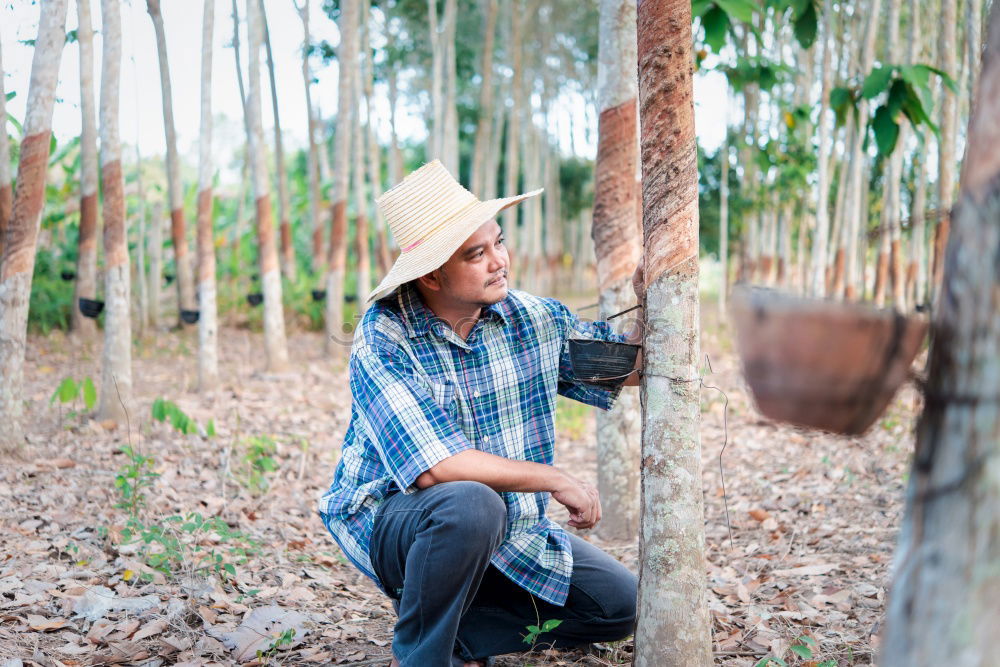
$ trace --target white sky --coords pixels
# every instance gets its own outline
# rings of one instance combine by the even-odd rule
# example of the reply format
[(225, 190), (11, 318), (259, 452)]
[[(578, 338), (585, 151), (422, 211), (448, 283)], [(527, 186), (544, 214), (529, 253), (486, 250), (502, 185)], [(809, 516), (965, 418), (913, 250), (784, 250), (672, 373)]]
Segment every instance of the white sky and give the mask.
[[(143, 156), (165, 151), (158, 65), (153, 27), (143, 0), (127, 0), (122, 4), (123, 62), (121, 88), (121, 134), (124, 144), (134, 147), (137, 137)], [(202, 2), (196, 0), (162, 0), (173, 96), (173, 109), (179, 149), (190, 167), (196, 166), (199, 119)], [(291, 0), (266, 1), (279, 94), (280, 112), (287, 153), (305, 144), (307, 119), (301, 64), (302, 25)], [(233, 51), (226, 46), (232, 41), (231, 0), (216, 0), (213, 66), (213, 111), (232, 122), (215, 122), (213, 152), (225, 180), (236, 178), (230, 162), (244, 139)], [(33, 49), (19, 42), (36, 38), (39, 5), (28, 0), (0, 0), (0, 44), (5, 75), (4, 90), (18, 92), (6, 107), (15, 118), (23, 119)], [(719, 73), (698, 74), (695, 80), (696, 129), (700, 144), (713, 152), (724, 136), (725, 78)], [(76, 43), (66, 45), (61, 63), (52, 128), (61, 142), (80, 133), (79, 90), (79, 47)], [(568, 154), (570, 124), (566, 115), (573, 113), (577, 151), (592, 158), (596, 151), (594, 127), (586, 134), (585, 125), (597, 122), (578, 95), (575, 103), (557, 105), (563, 117), (551, 134), (561, 133), (560, 143)], [(337, 64), (324, 67), (314, 58), (312, 98), (327, 118), (337, 109)], [(321, 0), (312, 0), (310, 27), (312, 41), (338, 42), (337, 26), (320, 9)], [(397, 111), (399, 133), (405, 138), (420, 139), (427, 134), (418, 109), (406, 105)], [(99, 0), (91, 0), (92, 21), (98, 33), (95, 40), (95, 96), (99, 95), (101, 49)], [(375, 94), (380, 137), (388, 141), (388, 91), (377, 87)], [(262, 111), (266, 132), (273, 124), (266, 72), (262, 65), (264, 103)], [(77, 29), (76, 2), (70, 1), (66, 31)], [(246, 76), (246, 39), (244, 23), (241, 41)], [(246, 0), (238, 0), (243, 19)]]

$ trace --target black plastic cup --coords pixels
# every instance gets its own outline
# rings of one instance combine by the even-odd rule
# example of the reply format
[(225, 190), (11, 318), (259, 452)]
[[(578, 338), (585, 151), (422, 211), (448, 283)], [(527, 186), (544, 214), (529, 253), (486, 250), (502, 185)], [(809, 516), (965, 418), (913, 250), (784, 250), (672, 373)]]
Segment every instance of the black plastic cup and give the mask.
[(194, 324), (198, 322), (200, 314), (200, 310), (182, 310), (180, 311), (180, 315), (183, 322), (187, 324)]
[(260, 305), (263, 301), (263, 297), (262, 293), (249, 293), (246, 298), (249, 305), (255, 307)]
[(582, 339), (569, 339), (568, 344), (572, 370), (577, 379), (587, 384), (603, 388), (614, 389), (621, 386), (633, 371), (640, 346), (634, 344)]
[(105, 304), (104, 301), (91, 299), (80, 297), (78, 301), (80, 312), (86, 317), (93, 319), (98, 317), (103, 310)]

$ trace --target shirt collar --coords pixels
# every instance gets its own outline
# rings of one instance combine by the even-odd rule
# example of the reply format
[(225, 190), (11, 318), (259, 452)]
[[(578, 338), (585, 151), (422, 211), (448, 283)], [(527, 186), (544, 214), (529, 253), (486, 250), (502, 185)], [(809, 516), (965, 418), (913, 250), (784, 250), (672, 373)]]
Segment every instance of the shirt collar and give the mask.
[[(410, 338), (426, 334), (437, 317), (425, 304), (418, 290), (409, 283), (405, 283), (398, 288), (396, 298), (404, 320), (407, 333)], [(503, 326), (508, 325), (508, 318), (501, 306), (506, 300), (492, 304), (482, 310), (480, 319), (485, 321), (494, 320), (499, 322)]]

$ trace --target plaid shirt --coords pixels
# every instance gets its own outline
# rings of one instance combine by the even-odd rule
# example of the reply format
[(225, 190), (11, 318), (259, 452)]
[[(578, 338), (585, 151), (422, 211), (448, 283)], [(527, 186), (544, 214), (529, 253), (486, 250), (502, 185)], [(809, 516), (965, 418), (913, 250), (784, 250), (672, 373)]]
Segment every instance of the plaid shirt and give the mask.
[[(506, 299), (485, 309), (465, 341), (426, 307), (416, 289), (406, 284), (368, 309), (354, 338), (349, 369), (353, 401), (351, 417), (333, 483), (319, 501), (320, 516), (348, 558), (381, 587), (370, 560), (369, 549), (376, 511), (388, 494), (416, 492), (416, 477), (447, 457), (473, 448), (511, 459), (552, 464), (554, 453), (554, 416), (557, 393), (602, 409), (610, 409), (621, 390), (606, 390), (582, 384), (573, 378), (566, 343), (568, 337), (623, 341), (607, 322), (583, 322), (559, 301), (510, 290)], [(566, 602), (573, 563), (567, 533), (546, 515), (549, 493), (499, 492), (507, 506), (507, 534), (490, 561), (510, 579), (534, 595), (559, 606)]]

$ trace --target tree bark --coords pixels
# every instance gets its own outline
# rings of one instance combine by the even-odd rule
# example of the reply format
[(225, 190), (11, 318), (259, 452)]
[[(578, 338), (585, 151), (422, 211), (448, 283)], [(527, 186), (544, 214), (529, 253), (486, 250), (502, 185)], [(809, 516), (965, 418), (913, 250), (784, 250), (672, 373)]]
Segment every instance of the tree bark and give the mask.
[[(943, 276), (943, 258), (950, 228), (950, 211), (953, 200), (955, 160), (957, 97), (942, 81), (940, 85), (941, 104), (940, 121), (940, 134), (938, 144), (938, 209), (940, 213), (935, 230), (931, 295), (934, 302)], [(938, 67), (953, 80), (957, 79), (956, 37), (957, 9), (957, 0), (941, 0), (941, 11), (939, 27)]]
[(470, 190), (481, 197), (485, 189), (485, 182), (490, 173), (486, 171), (487, 153), (491, 144), (491, 135), (493, 104), (493, 55), (498, 9), (498, 0), (486, 0), (485, 6), (486, 12), (484, 20), (480, 94), (479, 100), (477, 128), (474, 147), (470, 185)]
[(339, 358), (347, 351), (342, 336), (344, 293), (343, 283), (345, 278), (347, 229), (346, 204), (349, 188), (351, 135), (356, 104), (353, 95), (353, 72), (357, 69), (358, 51), (359, 0), (342, 0), (338, 27), (342, 36), (338, 51), (339, 72), (337, 125), (335, 139), (335, 156), (332, 196), (331, 232), (326, 280), (325, 321), (326, 327), (325, 350), (328, 356)]
[[(598, 64), (598, 95), (600, 110), (598, 132), (598, 147), (594, 179), (593, 237), (597, 262), (598, 288), (602, 319), (628, 308), (632, 301), (631, 278), (642, 252), (636, 220), (640, 192), (635, 177), (638, 164), (637, 126), (636, 25), (635, 0), (602, 0), (599, 6)], [(640, 421), (637, 396), (624, 392), (610, 412), (597, 411), (598, 488), (605, 517), (598, 526), (599, 534), (606, 539), (634, 540), (637, 534), (639, 519), (639, 477), (638, 472)]]
[(444, 104), (443, 131), (441, 139), (441, 155), (444, 166), (453, 174), (456, 179), (460, 179), (459, 150), (459, 135), (457, 105), (456, 35), (457, 19), (457, 0), (445, 0), (443, 20), (444, 24), (441, 34), (443, 62)]
[[(354, 71), (354, 125), (351, 133), (353, 145), (351, 151), (353, 163), (352, 176), (355, 204), (356, 296), (356, 312), (359, 316), (364, 312), (371, 287), (371, 257), (365, 181), (366, 170), (365, 165), (365, 139), (366, 129), (362, 123), (360, 106), (363, 64)], [(363, 17), (368, 17), (364, 12)]]
[(40, 5), (39, 29), (34, 49), (15, 191), (0, 262), (0, 450), (17, 451), (23, 444), (23, 367), (25, 354), (27, 321), (37, 238), (43, 208), (55, 92), (65, 35), (67, 0), (52, 0)]
[[(520, 170), (519, 157), (521, 138), (520, 134), (521, 124), (523, 89), (523, 57), (522, 50), (523, 16), (524, 4), (522, 0), (512, 0), (511, 11), (510, 53), (512, 73), (510, 85), (512, 103), (507, 124), (504, 189), (504, 196), (509, 197), (518, 195), (518, 178)], [(515, 239), (517, 234), (518, 207), (509, 207), (503, 212), (502, 225), (508, 235)]]
[(640, 538), (638, 619), (635, 635), (635, 664), (640, 667), (707, 666), (712, 664), (709, 614), (706, 602), (699, 393), (698, 374), (699, 344), (698, 244), (698, 174), (693, 112), (691, 6), (687, 0), (642, 0), (637, 6), (637, 33), (645, 267), (645, 362), (641, 393), (644, 415), (642, 430), (642, 508)]
[(980, 84), (968, 130), (969, 137), (953, 231), (944, 260), (944, 282), (936, 310), (925, 407), (918, 426), (916, 448), (907, 491), (907, 504), (895, 561), (895, 578), (889, 600), (881, 660), (882, 665), (948, 664), (958, 667), (985, 665), (995, 661), (994, 623), (1000, 614), (1000, 549), (996, 540), (1000, 530), (1000, 360), (995, 352), (1000, 346), (1000, 284), (997, 260), (1000, 255), (1000, 160), (996, 149), (1000, 133), (1000, 8), (993, 4)]
[(282, 299), (282, 288), (278, 263), (278, 256), (268, 182), (268, 173), (265, 161), (263, 131), (261, 120), (260, 79), (260, 52), (262, 37), (262, 18), (259, 4), (251, 0), (247, 5), (248, 35), (248, 92), (246, 108), (246, 117), (249, 130), (248, 145), (257, 221), (259, 271), (261, 279), (264, 302), (264, 329), (268, 371), (279, 372), (287, 368), (288, 358)]
[[(863, 177), (865, 156), (863, 150), (863, 142), (855, 138), (850, 173), (850, 185), (847, 215), (845, 220), (846, 242), (846, 268), (844, 298), (851, 300), (858, 298), (858, 291), (864, 287), (863, 263), (859, 263), (859, 241), (863, 231), (865, 220), (862, 212), (867, 210), (867, 196), (869, 184)], [(874, 58), (874, 50), (881, 14), (882, 0), (872, 0), (863, 12), (869, 17), (862, 46), (859, 72), (865, 77), (871, 70)], [(867, 122), (869, 105), (867, 99), (862, 98), (858, 103), (858, 118), (861, 123)]]
[(833, 16), (833, 0), (823, 0), (823, 10), (820, 24), (821, 72), (821, 82), (818, 145), (818, 173), (815, 232), (813, 245), (810, 278), (806, 293), (819, 298), (826, 297), (826, 287), (827, 249), (829, 241), (829, 201), (830, 179), (829, 169), (830, 141), (830, 125), (828, 117), (830, 108), (830, 96), (832, 85), (832, 46), (830, 38)]
[(136, 180), (139, 209), (137, 217), (138, 225), (136, 239), (136, 282), (138, 286), (138, 333), (140, 338), (145, 336), (149, 323), (149, 299), (146, 264), (147, 240), (147, 225), (148, 209), (142, 175), (142, 161), (139, 149), (138, 142), (136, 142)]
[(429, 159), (440, 159), (442, 150), (444, 112), (442, 90), (443, 80), (442, 62), (444, 55), (441, 50), (440, 28), (437, 11), (437, 0), (427, 0), (429, 38), (432, 56), (431, 67), (431, 129), (428, 141), (427, 154)]
[[(370, 0), (365, 0), (363, 15), (366, 22), (363, 51), (366, 55), (363, 71), (365, 112), (365, 139), (368, 145), (363, 152), (371, 195), (369, 200), (365, 202), (367, 208), (368, 201), (374, 202), (382, 195), (381, 178), (381, 155), (374, 127), (375, 116), (372, 110), (374, 95), (374, 67), (370, 54)], [(375, 206), (376, 247), (379, 276), (385, 276), (391, 268), (393, 260), (389, 246), (387, 224), (380, 210)], [(364, 302), (359, 302), (359, 313), (364, 307)], [(366, 291), (370, 291), (370, 282)]]
[(13, 199), (10, 150), (9, 139), (6, 129), (6, 95), (4, 85), (4, 71), (2, 63), (2, 45), (0, 45), (0, 117), (3, 123), (3, 128), (0, 132), (0, 260), (2, 260), (7, 226), (11, 215)]
[(291, 282), (295, 281), (296, 272), (295, 257), (290, 218), (290, 206), (287, 175), (280, 118), (273, 57), (270, 39), (268, 20), (266, 14), (264, 0), (259, 0), (270, 87), (275, 140), (275, 165), (277, 177), (279, 210), (280, 250), (282, 274)]
[(149, 231), (150, 264), (148, 278), (149, 290), (149, 318), (151, 327), (154, 331), (160, 328), (160, 312), (161, 290), (163, 278), (162, 258), (163, 250), (163, 207), (158, 202), (153, 208), (153, 213)]
[(309, 190), (309, 214), (312, 243), (312, 255), (311, 268), (314, 275), (322, 275), (324, 259), (323, 227), (320, 215), (319, 150), (316, 139), (317, 123), (311, 95), (312, 75), (309, 60), (311, 41), (309, 22), (310, 0), (304, 0), (302, 5), (295, 4), (303, 25), (302, 71), (307, 109), (308, 149), (307, 167)]
[[(73, 301), (71, 307), (71, 330), (85, 339), (95, 337), (97, 330), (95, 319), (84, 317), (78, 305), (80, 298), (95, 299), (97, 294), (98, 175), (97, 138), (93, 77), (94, 69), (93, 34), (89, 0), (78, 0), (78, 39), (80, 50), (81, 133), (80, 138), (80, 215), (77, 264)], [(4, 117), (0, 114), (0, 122), (4, 122)]]
[(215, 388), (219, 382), (217, 332), (216, 265), (213, 217), (212, 108), (211, 86), (212, 82), (212, 55), (214, 28), (214, 0), (205, 0), (203, 9), (199, 157), (199, 183), (197, 221), (198, 286), (199, 304), (199, 352), (198, 359), (199, 379), (198, 386), (200, 391), (207, 391)]
[[(168, 185), (168, 196), (171, 224), (171, 234), (174, 250), (179, 310), (192, 310), (196, 309), (193, 273), (188, 247), (182, 187), (172, 107), (172, 93), (164, 25), (160, 7), (160, 0), (146, 0), (147, 10), (150, 15), (154, 26), (159, 64), (166, 145), (166, 154)], [(179, 319), (179, 326), (183, 326), (183, 321)]]
[(105, 275), (104, 345), (102, 361), (102, 379), (98, 411), (99, 419), (112, 419), (121, 424), (125, 423), (132, 400), (130, 293), (130, 273), (119, 126), (121, 47), (121, 25), (119, 0), (101, 0), (103, 49), (100, 100), (100, 155), (103, 196)]

